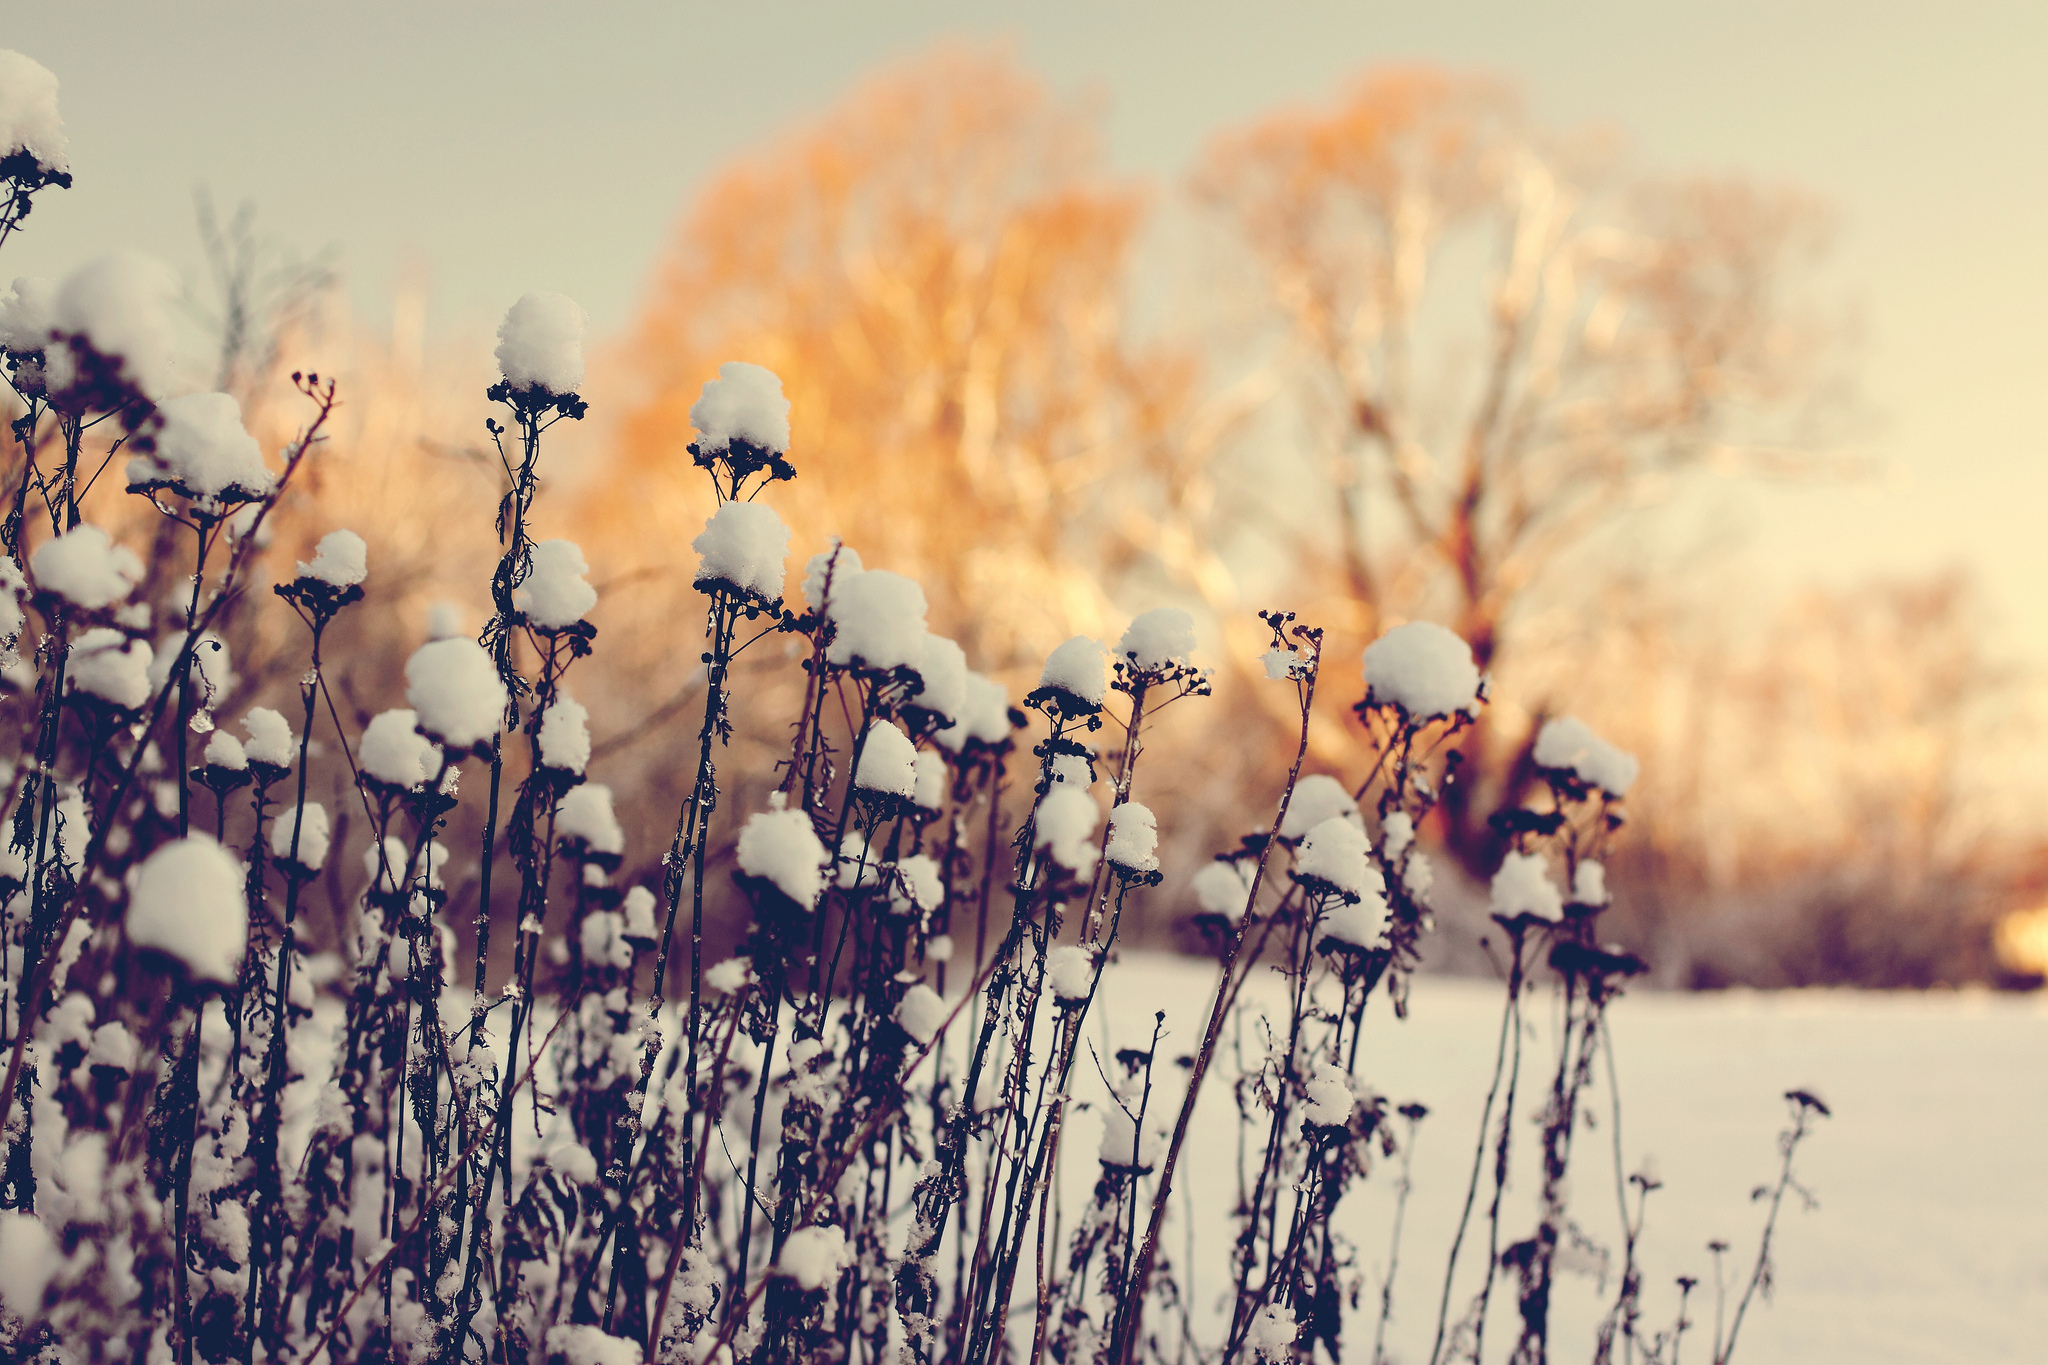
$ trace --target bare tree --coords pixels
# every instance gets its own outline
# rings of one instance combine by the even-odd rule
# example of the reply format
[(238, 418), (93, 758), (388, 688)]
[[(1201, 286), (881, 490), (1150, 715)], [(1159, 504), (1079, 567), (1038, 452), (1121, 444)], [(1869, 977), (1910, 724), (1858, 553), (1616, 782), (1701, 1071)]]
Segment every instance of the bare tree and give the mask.
[[(1198, 191), (1250, 249), (1277, 324), (1276, 361), (1292, 376), (1333, 485), (1334, 538), (1313, 560), (1359, 607), (1362, 636), (1406, 616), (1437, 615), (1468, 639), (1482, 664), (1499, 670), (1515, 650), (1517, 612), (1556, 567), (1672, 474), (1704, 464), (1779, 467), (1794, 461), (1820, 391), (1820, 333), (1796, 306), (1799, 277), (1820, 246), (1819, 214), (1803, 197), (1731, 181), (1662, 182), (1631, 173), (1605, 139), (1556, 137), (1532, 125), (1511, 88), (1496, 80), (1421, 68), (1368, 72), (1334, 108), (1276, 113), (1215, 143), (1197, 177)], [(1468, 746), (1483, 778), (1446, 803), (1454, 847), (1482, 859), (1488, 842), (1473, 788), (1498, 788), (1515, 757), (1482, 730)]]

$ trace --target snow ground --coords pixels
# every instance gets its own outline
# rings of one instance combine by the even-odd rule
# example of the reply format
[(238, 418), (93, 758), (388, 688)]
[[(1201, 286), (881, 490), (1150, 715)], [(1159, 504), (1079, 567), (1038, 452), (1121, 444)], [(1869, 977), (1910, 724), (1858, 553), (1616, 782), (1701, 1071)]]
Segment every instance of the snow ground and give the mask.
[[(1614, 1008), (1627, 1169), (1649, 1157), (1665, 1187), (1652, 1195), (1644, 1249), (1646, 1322), (1669, 1325), (1680, 1273), (1699, 1276), (1685, 1358), (1707, 1360), (1713, 1323), (1711, 1238), (1728, 1239), (1730, 1282), (1746, 1279), (1763, 1215), (1749, 1191), (1774, 1177), (1787, 1088), (1806, 1086), (1835, 1110), (1800, 1149), (1797, 1170), (1820, 1204), (1810, 1213), (1789, 1200), (1777, 1237), (1775, 1301), (1751, 1307), (1735, 1358), (1747, 1365), (2042, 1360), (2048, 1319), (2048, 997), (1956, 992), (1915, 995), (1806, 990), (1795, 993), (1633, 994)], [(1418, 1099), (1432, 1110), (1422, 1125), (1388, 1342), (1390, 1360), (1426, 1360), (1451, 1232), (1464, 1191), (1499, 1027), (1500, 990), (1490, 982), (1438, 977), (1417, 980), (1405, 1023), (1375, 998), (1359, 1072), (1395, 1104)], [(1193, 960), (1130, 955), (1108, 973), (1098, 1005), (1117, 1044), (1149, 1037), (1154, 1008), (1168, 1010), (1162, 1062), (1192, 1048), (1206, 1014), (1213, 967)], [(1234, 1193), (1235, 1116), (1213, 1072), (1178, 1186), (1198, 1209), (1196, 1265), (1218, 1263)], [(1368, 1359), (1393, 1209), (1394, 1164), (1382, 1163), (1339, 1212), (1367, 1274), (1361, 1309), (1346, 1329), (1347, 1358)], [(1603, 1077), (1591, 1099), (1600, 1127), (1580, 1132), (1574, 1155), (1574, 1212), (1590, 1235), (1619, 1249), (1608, 1097)], [(1557, 1295), (1557, 1359), (1590, 1359), (1591, 1332), (1612, 1296), (1612, 1276), (1603, 1295), (1592, 1277), (1568, 1279)], [(1068, 1208), (1085, 1199), (1096, 1129), (1076, 1124), (1062, 1166)], [(1554, 1033), (1543, 996), (1529, 1004), (1525, 1083), (1543, 1084)], [(1518, 1160), (1502, 1243), (1524, 1236), (1533, 1220), (1534, 1164)], [(1511, 1342), (1512, 1290), (1496, 1291), (1487, 1356), (1500, 1357)], [(1469, 1236), (1452, 1316), (1476, 1286)], [(1532, 1158), (1536, 1128), (1518, 1120), (1519, 1157)], [(1211, 1302), (1222, 1286), (1196, 1279), (1196, 1303)]]

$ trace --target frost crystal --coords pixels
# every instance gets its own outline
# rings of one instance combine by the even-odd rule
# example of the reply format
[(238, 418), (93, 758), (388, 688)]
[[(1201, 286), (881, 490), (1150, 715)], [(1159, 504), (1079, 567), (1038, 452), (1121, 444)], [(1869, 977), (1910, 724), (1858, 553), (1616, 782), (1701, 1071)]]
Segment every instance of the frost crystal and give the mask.
[(789, 401), (783, 394), (780, 378), (764, 367), (743, 362), (726, 362), (720, 366), (720, 378), (706, 383), (690, 411), (690, 420), (698, 435), (697, 446), (708, 455), (724, 451), (737, 439), (767, 452), (784, 453), (790, 445)]
[(194, 978), (229, 986), (235, 983), (246, 947), (248, 920), (242, 863), (207, 835), (193, 834), (158, 847), (142, 864), (136, 873), (126, 917), (127, 937), (136, 948), (156, 949), (181, 961)]
[(143, 576), (143, 565), (132, 551), (114, 544), (106, 531), (95, 525), (83, 524), (36, 547), (28, 563), (40, 590), (54, 593), (81, 609), (98, 610), (126, 597)]
[(704, 529), (691, 543), (701, 559), (693, 585), (702, 590), (725, 586), (770, 602), (781, 596), (791, 532), (777, 513), (763, 502), (726, 501), (707, 521)]
[(1640, 764), (1635, 755), (1620, 749), (1599, 736), (1590, 726), (1573, 717), (1565, 716), (1546, 721), (1539, 734), (1531, 757), (1540, 768), (1569, 772), (1616, 798), (1623, 797), (1639, 773)]
[(1481, 679), (1466, 641), (1435, 623), (1417, 621), (1395, 627), (1366, 648), (1364, 658), (1365, 679), (1373, 701), (1399, 705), (1417, 722), (1455, 715), (1475, 705)]
[(585, 326), (584, 312), (573, 299), (554, 293), (528, 293), (509, 309), (498, 331), (500, 341), (495, 353), (503, 377), (515, 391), (537, 390), (556, 396), (572, 395), (582, 384), (584, 377), (583, 338)]

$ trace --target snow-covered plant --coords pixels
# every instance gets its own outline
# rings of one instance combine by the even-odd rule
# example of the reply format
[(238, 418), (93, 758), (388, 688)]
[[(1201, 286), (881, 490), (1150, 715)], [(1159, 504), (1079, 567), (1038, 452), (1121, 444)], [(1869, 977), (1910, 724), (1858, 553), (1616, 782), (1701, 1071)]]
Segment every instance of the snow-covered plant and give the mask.
[[(560, 295), (527, 294), (504, 317), (486, 427), (502, 473), (490, 615), (476, 640), (442, 619), (421, 640), (394, 623), (389, 569), (356, 531), (294, 521), (299, 557), (264, 548), (338, 402), (332, 378), (292, 376), (312, 412), (296, 440), (270, 451), (227, 393), (175, 394), (162, 268), (122, 255), (0, 297), (0, 349), (19, 408), (0, 548), (0, 703), (17, 714), (0, 870), (0, 1359), (625, 1365), (629, 1362), (1088, 1362), (1338, 1359), (1363, 1280), (1333, 1213), (1397, 1151), (1402, 1205), (1424, 1111), (1376, 1092), (1364, 1036), (1393, 1031), (1435, 921), (1427, 831), (1489, 688), (1459, 637), (1427, 622), (1397, 626), (1364, 651), (1358, 771), (1306, 772), (1327, 663), (1323, 631), (1267, 611), (1263, 673), (1299, 719), (1293, 760), (1262, 824), (1196, 870), (1174, 865), (1173, 807), (1146, 752), (1179, 702), (1213, 697), (1193, 615), (1174, 606), (1141, 613), (1113, 641), (1074, 636), (1045, 654), (1020, 702), (956, 641), (932, 632), (925, 587), (835, 541), (788, 578), (792, 536), (774, 501), (801, 468), (781, 379), (757, 364), (724, 364), (675, 436), (677, 472), (708, 485), (710, 512), (674, 577), (702, 605), (702, 638), (670, 641), (677, 671), (702, 682), (696, 742), (669, 758), (683, 795), (658, 878), (629, 873), (646, 818), (593, 739), (597, 635), (590, 561), (573, 541), (537, 538), (547, 432), (586, 413), (582, 309)], [(1601, 941), (1606, 855), (1636, 763), (1581, 722), (1554, 719), (1531, 748), (1546, 797), (1496, 819), (1503, 857), (1490, 891), (1507, 989), (1502, 1048), (1440, 1302), (1436, 1359), (1482, 1359), (1490, 1295), (1512, 1277), (1523, 1324), (1514, 1359), (1544, 1360), (1554, 1275), (1592, 1245), (1566, 1199), (1590, 1075), (1608, 1055), (1608, 1006), (1642, 962)], [(1218, 972), (1199, 1036), (1173, 1057), (1161, 1009), (1147, 1036), (1105, 1045), (1104, 1017), (1134, 920), (1183, 893)], [(1211, 1265), (1176, 1261), (1163, 1234), (1209, 1078), (1236, 1102), (1239, 1161), (1229, 1249)], [(70, 183), (48, 72), (0, 52), (1, 244), (42, 187)], [(1503, 1249), (1501, 1200), (1518, 1113), (1523, 1003), (1539, 981), (1556, 990), (1563, 1042), (1542, 1106), (1535, 1228)], [(760, 772), (744, 772), (732, 699), (781, 647), (803, 670), (801, 701)], [(1601, 1349), (1674, 1360), (1681, 1331), (1644, 1328), (1641, 1176)], [(378, 696), (357, 696), (328, 666), (364, 617), (405, 648)], [(1817, 1100), (1800, 1092), (1762, 1247), (1720, 1359), (1768, 1272), (1770, 1234)], [(236, 670), (259, 635), (283, 662), (266, 707)], [(1489, 1153), (1493, 1172), (1484, 1270), (1460, 1261)], [(1061, 1206), (1061, 1163), (1088, 1173), (1082, 1208)], [(92, 490), (117, 456), (126, 479)], [(738, 953), (706, 960), (727, 929)]]

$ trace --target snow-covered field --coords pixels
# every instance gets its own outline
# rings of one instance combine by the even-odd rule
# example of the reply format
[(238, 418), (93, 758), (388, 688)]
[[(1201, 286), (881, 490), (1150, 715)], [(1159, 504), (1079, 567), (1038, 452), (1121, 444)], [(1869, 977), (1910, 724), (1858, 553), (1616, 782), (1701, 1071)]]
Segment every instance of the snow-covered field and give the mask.
[[(1763, 1216), (1749, 1192), (1775, 1175), (1786, 1088), (1806, 1086), (1835, 1110), (1800, 1150), (1798, 1169), (1820, 1204), (1810, 1213), (1790, 1201), (1779, 1230), (1775, 1300), (1751, 1311), (1736, 1358), (1750, 1365), (1953, 1361), (2034, 1363), (2048, 1357), (2048, 997), (1962, 993), (1911, 995), (1805, 990), (1784, 994), (1632, 995), (1614, 1009), (1628, 1169), (1648, 1158), (1665, 1187), (1652, 1196), (1646, 1237), (1646, 1320), (1668, 1322), (1680, 1273), (1699, 1276), (1685, 1358), (1707, 1359), (1713, 1311), (1710, 1239), (1728, 1239), (1731, 1282), (1746, 1276)], [(1489, 982), (1432, 977), (1416, 982), (1410, 1019), (1397, 1022), (1377, 998), (1359, 1070), (1395, 1104), (1418, 1099), (1432, 1110), (1422, 1126), (1389, 1340), (1393, 1359), (1426, 1360), (1452, 1225), (1462, 1198), (1498, 1030), (1500, 990)], [(1200, 962), (1130, 955), (1104, 979), (1108, 1035), (1120, 1044), (1149, 1036), (1155, 1008), (1168, 1013), (1162, 1062), (1193, 1047), (1213, 973)], [(1214, 1075), (1178, 1186), (1195, 1202), (1198, 1234), (1219, 1239), (1234, 1192), (1235, 1118)], [(1365, 1308), (1347, 1331), (1347, 1358), (1366, 1358), (1385, 1260), (1395, 1171), (1386, 1165), (1342, 1209), (1368, 1274)], [(1618, 1246), (1608, 1098), (1603, 1084), (1591, 1099), (1601, 1126), (1578, 1136), (1573, 1209), (1589, 1234)], [(1588, 1359), (1591, 1327), (1612, 1293), (1581, 1277), (1559, 1292), (1557, 1359)], [(1532, 1000), (1524, 1086), (1543, 1083), (1552, 1054), (1545, 1010)], [(1076, 1208), (1092, 1175), (1092, 1128), (1067, 1147), (1065, 1198)], [(1503, 1242), (1527, 1233), (1533, 1177), (1514, 1185)], [(1496, 1291), (1489, 1358), (1511, 1341), (1512, 1290)], [(1520, 1156), (1532, 1155), (1536, 1129), (1522, 1124)], [(1460, 1282), (1476, 1271), (1469, 1240)], [(1198, 1302), (1221, 1287), (1196, 1279)]]

